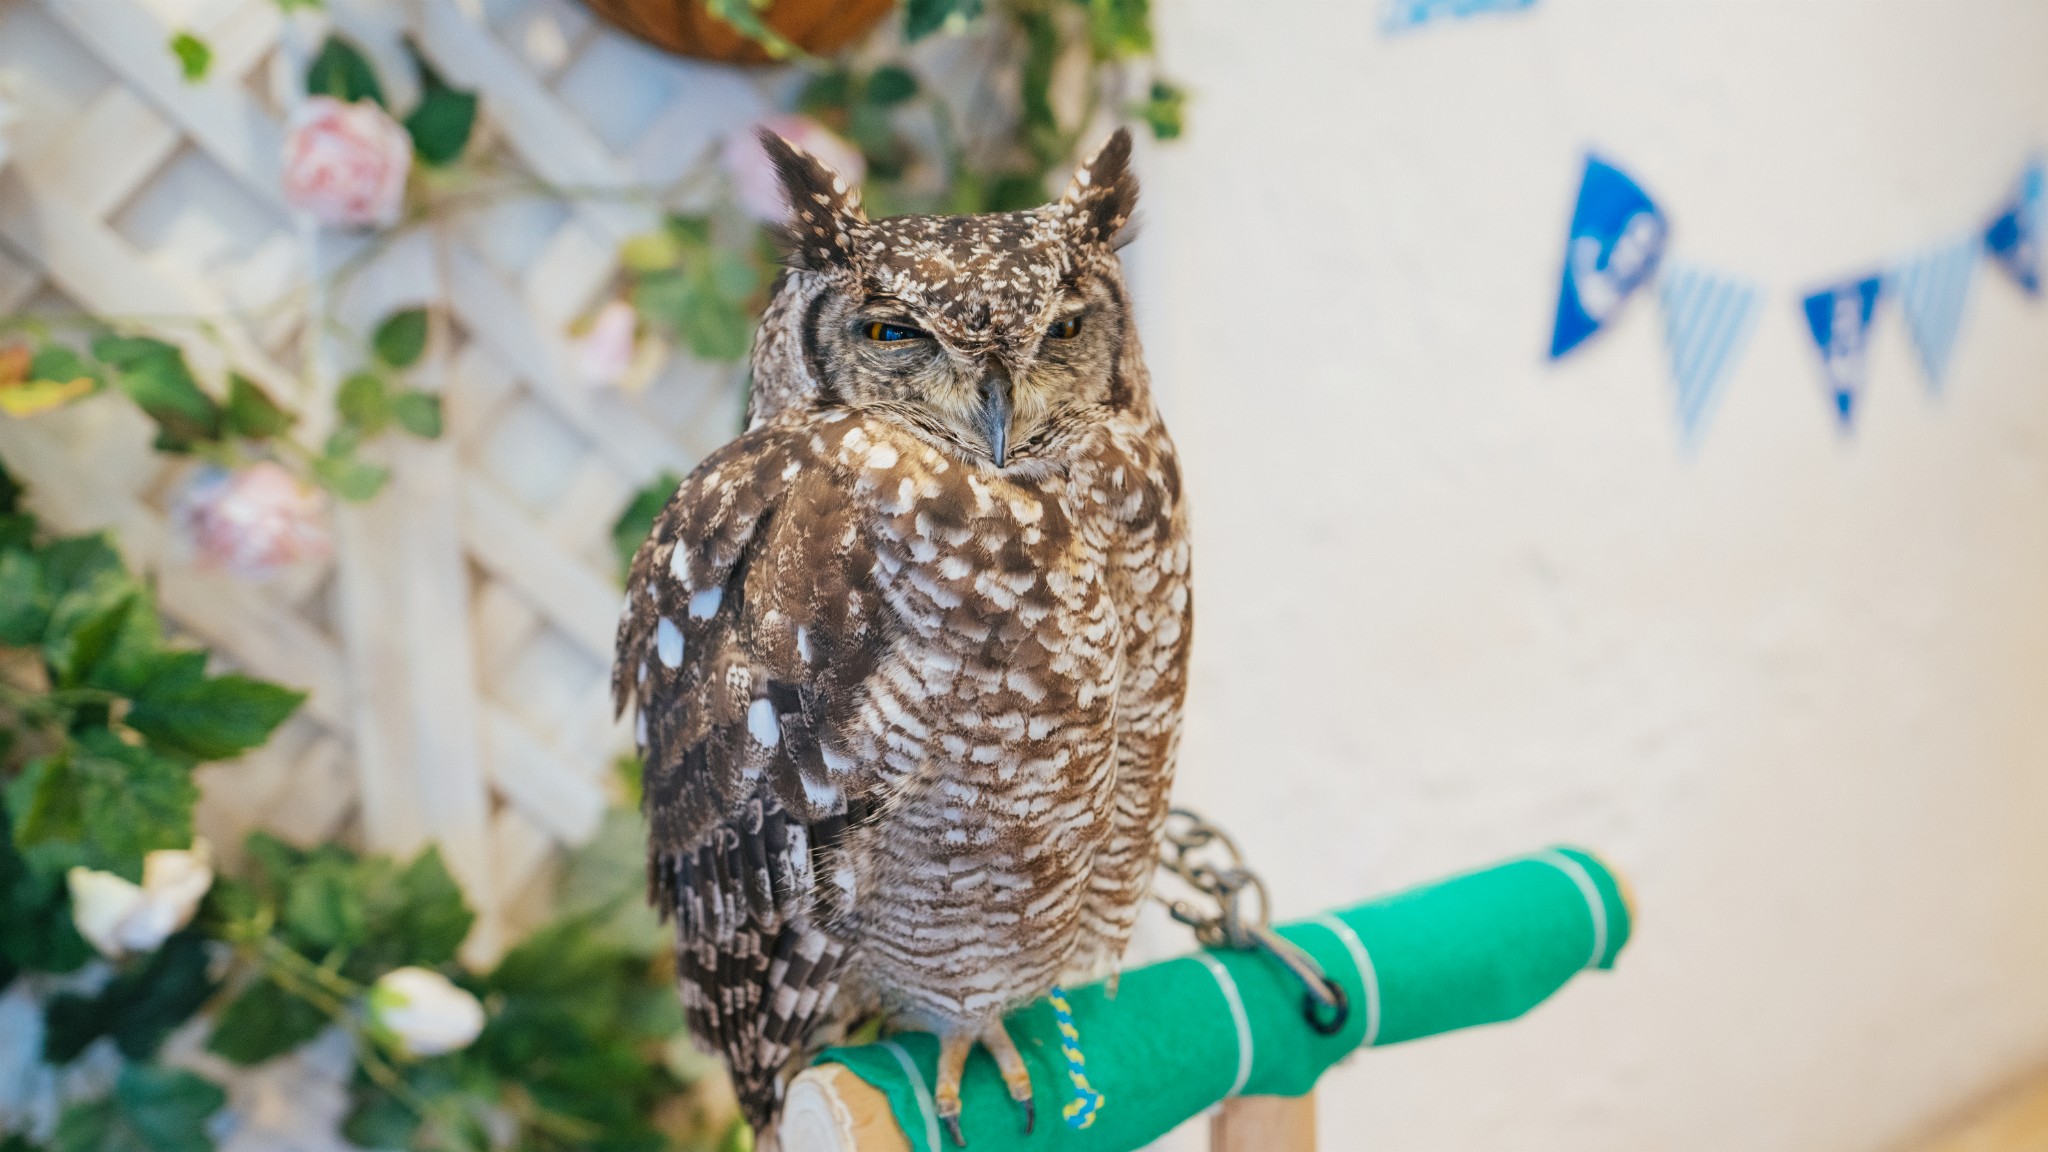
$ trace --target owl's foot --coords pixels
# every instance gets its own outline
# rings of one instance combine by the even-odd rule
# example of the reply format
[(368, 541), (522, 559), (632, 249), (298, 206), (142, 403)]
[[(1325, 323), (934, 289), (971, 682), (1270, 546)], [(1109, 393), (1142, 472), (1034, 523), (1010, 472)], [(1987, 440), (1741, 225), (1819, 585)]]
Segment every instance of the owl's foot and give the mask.
[(1002, 1022), (999, 1018), (987, 1026), (980, 1035), (981, 1042), (996, 1060), (1001, 1071), (1010, 1096), (1020, 1109), (1023, 1118), (1022, 1133), (1029, 1136), (1035, 1127), (1035, 1105), (1033, 1099), (1033, 1089), (1027, 1066)]
[(1023, 1132), (1029, 1136), (1035, 1125), (1035, 1106), (1027, 1065), (999, 1019), (977, 1033), (965, 1031), (942, 1033), (934, 1096), (938, 1117), (953, 1145), (964, 1149), (966, 1145), (960, 1119), (962, 1111), (960, 1087), (967, 1057), (978, 1040), (997, 1061), (1010, 1095), (1022, 1114)]
[(974, 1033), (963, 1031), (949, 1031), (941, 1034), (941, 1043), (937, 1066), (937, 1081), (934, 1094), (937, 1116), (955, 1147), (964, 1148), (966, 1144), (960, 1121), (962, 1107), (960, 1087), (966, 1060), (975, 1041)]

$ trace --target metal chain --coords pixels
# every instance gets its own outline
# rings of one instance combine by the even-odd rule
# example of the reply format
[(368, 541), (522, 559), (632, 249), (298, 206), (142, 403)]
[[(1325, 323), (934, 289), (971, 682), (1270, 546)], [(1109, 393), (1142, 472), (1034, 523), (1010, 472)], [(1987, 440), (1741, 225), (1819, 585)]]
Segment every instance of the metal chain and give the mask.
[(1214, 905), (1207, 911), (1191, 900), (1154, 895), (1178, 921), (1189, 926), (1202, 946), (1262, 951), (1273, 958), (1305, 989), (1303, 1015), (1318, 1034), (1333, 1035), (1344, 1026), (1350, 1009), (1342, 986), (1330, 978), (1308, 953), (1271, 930), (1268, 892), (1262, 879), (1245, 865), (1240, 849), (1226, 832), (1187, 809), (1173, 808), (1163, 829), (1159, 865)]

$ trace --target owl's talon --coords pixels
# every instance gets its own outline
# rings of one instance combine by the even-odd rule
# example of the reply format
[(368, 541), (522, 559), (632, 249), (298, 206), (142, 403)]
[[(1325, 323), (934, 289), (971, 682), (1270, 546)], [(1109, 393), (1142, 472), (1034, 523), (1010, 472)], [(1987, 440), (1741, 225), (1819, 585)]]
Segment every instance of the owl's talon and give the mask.
[(1035, 1126), (1035, 1102), (1029, 1096), (1015, 1100), (1023, 1115), (1022, 1134), (1028, 1136), (1032, 1134)]
[(955, 1147), (966, 1148), (966, 1142), (961, 1126), (960, 1118), (958, 1114), (947, 1115), (942, 1113), (939, 1118), (947, 1133), (950, 1141)]

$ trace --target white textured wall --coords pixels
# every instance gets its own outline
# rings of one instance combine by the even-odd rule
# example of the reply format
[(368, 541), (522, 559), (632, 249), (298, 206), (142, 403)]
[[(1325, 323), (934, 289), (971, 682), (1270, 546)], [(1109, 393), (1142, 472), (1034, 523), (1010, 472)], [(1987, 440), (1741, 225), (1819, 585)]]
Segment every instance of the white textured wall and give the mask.
[[(1943, 399), (1925, 394), (1896, 310), (1881, 318), (1864, 418), (1853, 439), (1833, 433), (1794, 292), (1978, 223), (2048, 131), (2048, 2), (1543, 2), (1531, 12), (1381, 38), (1368, 3), (1165, 2), (1159, 11), (1162, 55), (1196, 91), (1186, 141), (1145, 156), (1147, 235), (1133, 251), (1148, 347), (1188, 471), (1198, 543), (1197, 666), (1180, 796), (1229, 819), (1294, 915), (1564, 839), (1600, 849), (1635, 881), (1643, 924), (1616, 973), (1581, 980), (1524, 1021), (1362, 1055), (1325, 1082), (1322, 1115), (1328, 1149), (1874, 1149), (1892, 1146), (2048, 1054), (2048, 313), (1985, 269)], [(1677, 254), (1750, 275), (1770, 288), (1764, 319), (1697, 454), (1678, 450), (1657, 316), (1649, 299), (1563, 367), (1543, 364), (1563, 233), (1587, 144), (1628, 166), (1674, 217)]]

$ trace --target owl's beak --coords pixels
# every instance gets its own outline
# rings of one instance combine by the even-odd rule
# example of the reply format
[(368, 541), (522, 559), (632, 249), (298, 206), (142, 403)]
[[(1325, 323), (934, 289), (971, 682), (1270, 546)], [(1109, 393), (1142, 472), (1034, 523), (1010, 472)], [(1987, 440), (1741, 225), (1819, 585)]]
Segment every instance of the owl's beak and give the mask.
[(991, 459), (997, 468), (1003, 468), (1007, 462), (1009, 434), (1013, 416), (1012, 385), (1005, 371), (999, 366), (993, 366), (981, 385), (982, 405), (978, 422), (990, 448)]

